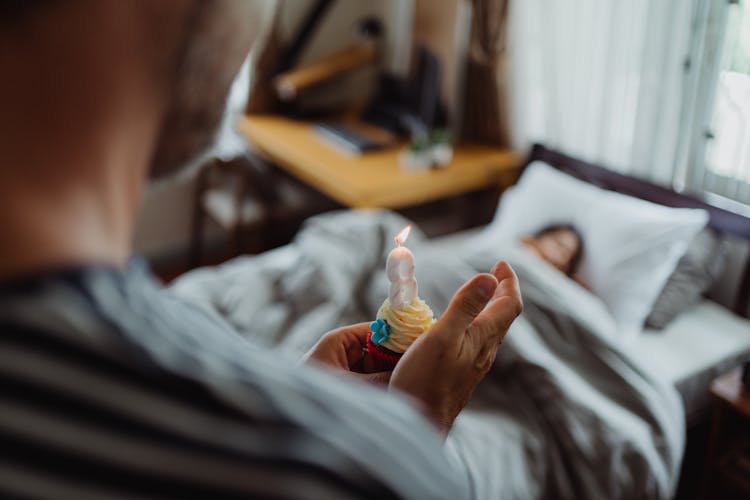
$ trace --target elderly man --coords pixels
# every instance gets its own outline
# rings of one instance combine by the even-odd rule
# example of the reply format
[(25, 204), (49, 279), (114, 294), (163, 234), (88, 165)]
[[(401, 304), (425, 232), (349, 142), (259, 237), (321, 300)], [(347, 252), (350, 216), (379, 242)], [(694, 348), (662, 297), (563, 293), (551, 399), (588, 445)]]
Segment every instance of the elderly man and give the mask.
[[(49, 498), (184, 498), (188, 497), (359, 498), (461, 498), (468, 495), (466, 481), (441, 442), (493, 361), (499, 343), (522, 307), (516, 276), (503, 262), (489, 273), (476, 276), (460, 289), (440, 321), (411, 348), (393, 372), (372, 377), (387, 381), (387, 391), (360, 376), (335, 376), (318, 366), (288, 366), (275, 354), (253, 346), (220, 321), (186, 305), (159, 288), (142, 267), (130, 262), (130, 245), (139, 198), (147, 178), (173, 172), (208, 146), (222, 114), (227, 90), (262, 21), (264, 4), (247, 0), (0, 0), (0, 293), (0, 497)], [(310, 358), (342, 368), (362, 365), (359, 344), (365, 327), (357, 325), (327, 333), (313, 350)]]

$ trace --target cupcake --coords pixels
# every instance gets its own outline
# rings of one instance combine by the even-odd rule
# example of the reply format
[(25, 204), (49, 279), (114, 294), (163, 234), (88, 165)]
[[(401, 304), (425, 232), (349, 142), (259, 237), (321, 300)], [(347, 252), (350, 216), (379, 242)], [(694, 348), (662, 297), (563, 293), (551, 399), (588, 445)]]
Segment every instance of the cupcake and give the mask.
[(426, 302), (419, 297), (415, 297), (406, 307), (398, 308), (392, 306), (389, 298), (386, 298), (377, 313), (376, 320), (369, 325), (371, 330), (367, 340), (367, 348), (373, 359), (378, 371), (393, 369), (400, 358), (418, 337), (428, 330), (435, 321), (433, 312)]
[(416, 339), (430, 328), (435, 321), (432, 310), (418, 295), (417, 281), (414, 276), (414, 257), (411, 251), (402, 245), (408, 236), (411, 228), (407, 226), (399, 232), (395, 239), (397, 247), (390, 252), (386, 264), (386, 270), (390, 285), (389, 294), (377, 312), (376, 319), (370, 326), (371, 331), (367, 339), (367, 348), (379, 371), (393, 369), (400, 358)]

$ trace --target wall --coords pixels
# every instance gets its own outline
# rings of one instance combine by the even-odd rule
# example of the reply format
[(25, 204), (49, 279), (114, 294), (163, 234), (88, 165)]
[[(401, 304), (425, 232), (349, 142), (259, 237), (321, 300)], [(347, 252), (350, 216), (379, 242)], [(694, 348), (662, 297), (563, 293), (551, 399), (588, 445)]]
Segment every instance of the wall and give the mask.
[(186, 176), (153, 186), (149, 186), (143, 200), (137, 221), (134, 242), (135, 252), (153, 259), (162, 259), (176, 256), (187, 251), (190, 233), (193, 199), (195, 184), (195, 175)]
[(441, 65), (441, 97), (448, 110), (451, 125), (455, 134), (459, 131), (463, 112), (465, 82), (464, 78), (471, 31), (472, 8), (469, 0), (417, 0), (414, 18), (414, 40), (416, 44), (427, 46), (439, 58)]
[[(150, 186), (145, 194), (137, 221), (134, 242), (135, 251), (151, 259), (164, 260), (185, 255), (189, 246), (195, 183), (195, 169), (179, 177)], [(352, 28), (358, 19), (367, 14), (382, 17), (386, 26), (385, 65), (392, 71), (405, 72), (409, 63), (413, 2), (401, 0), (382, 0), (374, 2), (340, 1), (334, 4), (302, 57), (302, 61), (309, 61), (354, 39)], [(232, 113), (243, 109), (249, 86), (250, 70), (246, 65), (235, 83), (229, 102), (230, 111), (225, 118), (216, 151), (222, 155), (231, 156), (232, 152), (244, 147), (243, 142), (231, 131)], [(289, 35), (311, 4), (313, 0), (288, 0), (283, 2), (282, 33)]]
[[(384, 64), (386, 69), (394, 73), (403, 74), (408, 72), (411, 48), (411, 35), (413, 23), (414, 7), (414, 0), (380, 0), (367, 2), (346, 0), (338, 0), (331, 5), (310, 42), (301, 55), (300, 63), (310, 62), (356, 40), (354, 29), (358, 20), (371, 16), (381, 19), (384, 25)], [(281, 5), (280, 27), (281, 35), (285, 40), (291, 38), (310, 7), (315, 4), (315, 0), (285, 0)]]
[[(207, 156), (214, 155), (222, 157), (230, 157), (247, 147), (245, 140), (234, 131), (233, 122), (240, 112), (244, 109), (250, 82), (251, 55), (240, 70), (229, 95), (226, 112), (213, 149), (197, 160), (178, 175), (168, 179), (152, 183), (146, 189), (136, 223), (134, 239), (134, 251), (153, 260), (162, 260), (186, 255), (189, 245), (197, 172)], [(216, 236), (218, 232), (207, 233), (207, 239)]]

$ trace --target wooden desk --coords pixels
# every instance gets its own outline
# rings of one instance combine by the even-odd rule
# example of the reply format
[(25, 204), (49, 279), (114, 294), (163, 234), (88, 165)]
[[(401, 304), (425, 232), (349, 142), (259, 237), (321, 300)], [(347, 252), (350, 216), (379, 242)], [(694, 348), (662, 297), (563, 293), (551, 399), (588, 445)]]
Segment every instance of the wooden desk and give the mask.
[(400, 148), (354, 156), (348, 156), (332, 148), (316, 136), (310, 124), (275, 116), (254, 115), (241, 118), (239, 128), (260, 151), (281, 168), (340, 203), (353, 208), (404, 208), (493, 186), (506, 187), (514, 181), (521, 163), (517, 155), (512, 151), (479, 146), (464, 145), (456, 148), (451, 165), (444, 169), (414, 172), (401, 169), (398, 159)]

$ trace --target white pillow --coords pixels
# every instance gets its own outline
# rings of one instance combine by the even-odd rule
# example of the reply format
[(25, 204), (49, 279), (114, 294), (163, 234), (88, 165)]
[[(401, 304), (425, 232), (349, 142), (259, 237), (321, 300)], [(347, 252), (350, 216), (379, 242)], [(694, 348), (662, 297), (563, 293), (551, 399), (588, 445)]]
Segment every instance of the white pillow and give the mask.
[(607, 306), (623, 334), (631, 335), (639, 332), (659, 293), (692, 239), (707, 223), (709, 214), (704, 210), (667, 207), (599, 188), (561, 172), (541, 162), (534, 162), (525, 171), (518, 183), (503, 195), (494, 219), (480, 239), (482, 246), (491, 245), (499, 239), (519, 239), (553, 223), (573, 224), (583, 236), (584, 252), (578, 272)]

